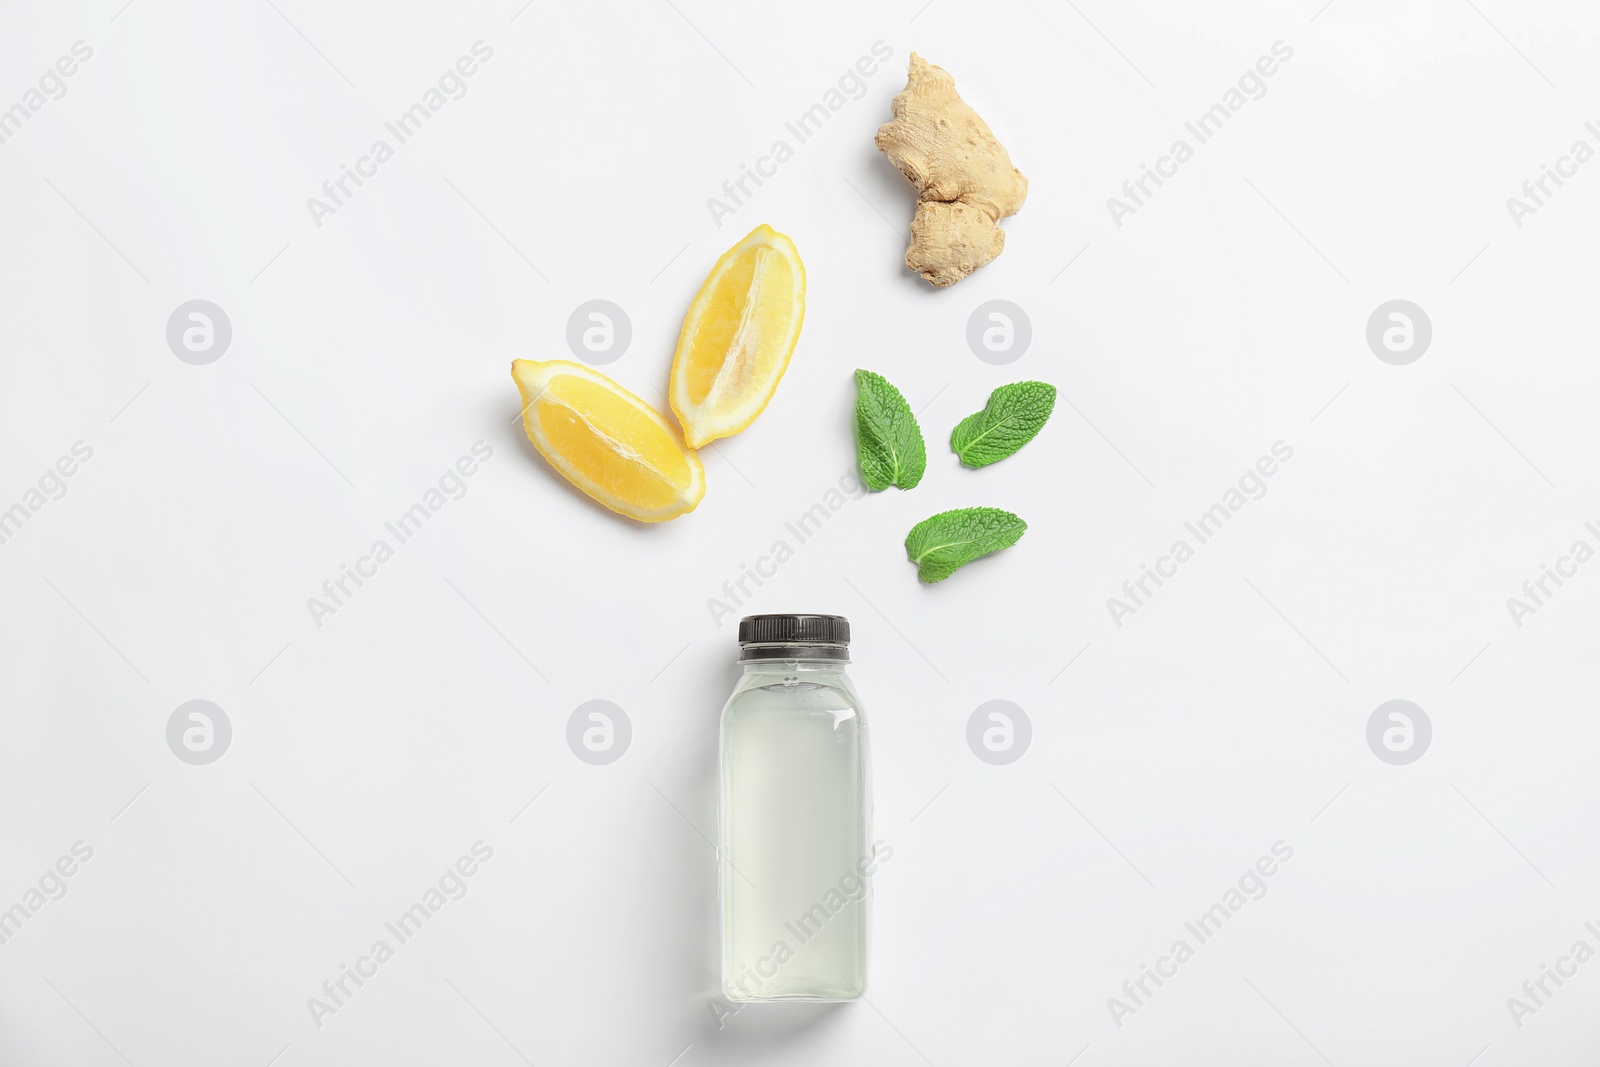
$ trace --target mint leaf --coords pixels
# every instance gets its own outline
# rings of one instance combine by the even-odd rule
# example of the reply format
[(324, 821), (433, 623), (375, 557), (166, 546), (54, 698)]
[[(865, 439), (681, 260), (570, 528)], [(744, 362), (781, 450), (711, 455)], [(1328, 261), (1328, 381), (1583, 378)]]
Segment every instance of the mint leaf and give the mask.
[(939, 513), (917, 524), (905, 539), (908, 558), (917, 565), (919, 579), (925, 583), (940, 582), (966, 563), (1013, 545), (1027, 528), (1027, 524), (1015, 514), (993, 507), (972, 507)]
[(873, 490), (882, 490), (893, 484), (902, 489), (914, 488), (922, 478), (926, 464), (926, 449), (920, 429), (908, 404), (900, 392), (883, 377), (870, 371), (858, 369), (856, 375), (858, 394), (856, 409), (856, 434), (861, 474), (866, 484)]
[(1012, 455), (1036, 436), (1053, 411), (1057, 391), (1054, 386), (1041, 382), (1027, 381), (1001, 386), (992, 392), (984, 409), (961, 421), (951, 434), (951, 448), (968, 468), (980, 468)]

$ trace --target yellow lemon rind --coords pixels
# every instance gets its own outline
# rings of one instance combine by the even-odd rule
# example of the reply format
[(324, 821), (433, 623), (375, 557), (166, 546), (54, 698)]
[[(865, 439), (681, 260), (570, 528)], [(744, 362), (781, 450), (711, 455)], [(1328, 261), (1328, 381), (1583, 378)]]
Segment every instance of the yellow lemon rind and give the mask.
[[(680, 432), (655, 408), (610, 378), (584, 365), (564, 360), (541, 361), (514, 360), (511, 372), (523, 399), (522, 418), (524, 432), (536, 449), (557, 472), (586, 495), (611, 511), (637, 521), (650, 523), (670, 520), (694, 510), (705, 496), (704, 466), (693, 450), (686, 445)], [(540, 396), (553, 378), (563, 374), (573, 375), (608, 388), (660, 427), (680, 448), (690, 473), (690, 483), (672, 505), (662, 508), (641, 508), (606, 491), (570, 462), (545, 439), (543, 431), (533, 413)]]
[[(691, 448), (701, 448), (713, 441), (737, 434), (752, 424), (771, 402), (791, 360), (801, 332), (805, 310), (806, 275), (803, 262), (792, 239), (762, 223), (724, 253), (711, 270), (685, 316), (674, 357), (669, 390), (669, 404), (683, 429), (684, 437)], [(759, 244), (767, 244), (781, 251), (794, 269), (795, 289), (793, 295), (795, 310), (793, 322), (769, 389), (765, 390), (758, 403), (736, 421), (705, 425), (707, 421), (688, 397), (688, 369), (685, 361), (688, 342), (717, 289), (717, 283), (726, 273), (735, 259), (749, 248)]]

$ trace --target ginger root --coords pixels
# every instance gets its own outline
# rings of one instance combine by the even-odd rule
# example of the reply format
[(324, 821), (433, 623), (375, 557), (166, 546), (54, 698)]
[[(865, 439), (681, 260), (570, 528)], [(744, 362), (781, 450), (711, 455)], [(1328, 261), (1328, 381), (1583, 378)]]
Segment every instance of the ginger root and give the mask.
[(919, 190), (919, 201), (911, 226), (911, 240), (905, 256), (906, 266), (937, 287), (950, 286), (996, 258), (1004, 247), (1005, 235), (997, 221), (1020, 210), (1026, 196), (1028, 180), (1012, 166), (1009, 155), (986, 124), (957, 94), (951, 74), (911, 53), (907, 86), (892, 102), (893, 120), (879, 127), (874, 143)]

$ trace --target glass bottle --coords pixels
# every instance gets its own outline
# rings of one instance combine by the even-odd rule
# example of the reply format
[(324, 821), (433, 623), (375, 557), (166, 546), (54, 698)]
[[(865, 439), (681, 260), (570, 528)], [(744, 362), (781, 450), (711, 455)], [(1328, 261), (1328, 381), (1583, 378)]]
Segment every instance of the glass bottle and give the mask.
[(722, 712), (720, 732), (720, 804), (722, 944), (721, 982), (723, 995), (733, 1001), (801, 1000), (842, 1002), (865, 993), (870, 876), (888, 851), (871, 845), (867, 734), (860, 701), (847, 676), (849, 623), (841, 616), (800, 614), (745, 616), (739, 628), (743, 674)]

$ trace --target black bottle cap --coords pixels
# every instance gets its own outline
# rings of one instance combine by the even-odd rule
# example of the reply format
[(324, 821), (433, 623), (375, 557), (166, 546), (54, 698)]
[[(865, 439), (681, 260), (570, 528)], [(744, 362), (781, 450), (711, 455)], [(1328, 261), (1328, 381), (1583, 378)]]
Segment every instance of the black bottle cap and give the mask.
[(777, 646), (847, 648), (850, 641), (850, 628), (848, 620), (844, 616), (815, 614), (766, 614), (743, 617), (739, 623), (738, 640), (742, 646), (763, 645)]

